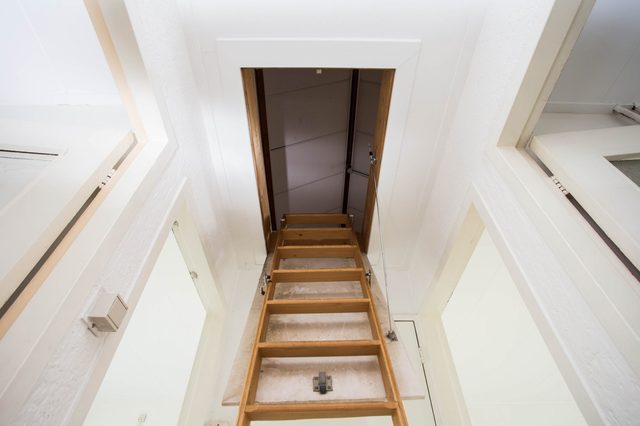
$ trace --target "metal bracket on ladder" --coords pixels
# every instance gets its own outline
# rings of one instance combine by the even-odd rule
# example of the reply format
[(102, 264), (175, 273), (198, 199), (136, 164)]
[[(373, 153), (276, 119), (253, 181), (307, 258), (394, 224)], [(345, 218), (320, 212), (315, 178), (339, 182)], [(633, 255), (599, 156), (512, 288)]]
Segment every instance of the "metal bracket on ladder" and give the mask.
[(260, 287), (260, 292), (263, 297), (266, 293), (266, 289), (268, 285), (268, 284), (271, 280), (271, 276), (269, 274), (265, 273), (263, 277), (262, 283)]
[(318, 376), (313, 377), (313, 391), (321, 394), (325, 394), (329, 391), (333, 391), (332, 382), (332, 376), (328, 375), (324, 371), (320, 371)]

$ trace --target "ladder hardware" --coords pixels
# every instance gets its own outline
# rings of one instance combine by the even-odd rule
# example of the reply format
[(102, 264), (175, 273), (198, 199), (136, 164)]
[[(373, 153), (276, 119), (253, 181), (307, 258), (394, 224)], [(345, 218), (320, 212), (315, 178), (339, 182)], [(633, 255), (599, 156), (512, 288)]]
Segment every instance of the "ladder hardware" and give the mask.
[(321, 371), (318, 376), (313, 377), (313, 391), (321, 394), (325, 394), (330, 391), (333, 391), (332, 382), (332, 375), (327, 375), (325, 371)]

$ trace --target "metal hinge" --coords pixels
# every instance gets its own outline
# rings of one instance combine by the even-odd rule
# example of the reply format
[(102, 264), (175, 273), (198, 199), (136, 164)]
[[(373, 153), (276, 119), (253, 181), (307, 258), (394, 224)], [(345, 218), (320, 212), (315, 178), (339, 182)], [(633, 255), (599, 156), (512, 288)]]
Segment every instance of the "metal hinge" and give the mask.
[(424, 365), (425, 363), (425, 359), (423, 349), (420, 347), (418, 347), (418, 351), (421, 363)]
[(111, 169), (102, 180), (98, 187), (99, 188), (101, 189), (105, 187), (113, 177), (115, 175), (116, 171), (115, 169)]
[(556, 186), (563, 194), (564, 196), (569, 195), (569, 192), (563, 185), (556, 177), (552, 175), (550, 177), (552, 181)]
[(332, 382), (332, 375), (327, 375), (325, 371), (321, 371), (318, 376), (313, 377), (313, 391), (321, 394), (325, 394), (330, 391), (333, 391)]

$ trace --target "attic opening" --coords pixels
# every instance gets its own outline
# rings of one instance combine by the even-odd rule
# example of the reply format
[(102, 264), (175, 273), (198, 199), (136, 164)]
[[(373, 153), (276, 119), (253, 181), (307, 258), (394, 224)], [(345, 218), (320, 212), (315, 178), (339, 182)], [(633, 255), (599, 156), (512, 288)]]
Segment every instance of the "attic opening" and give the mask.
[(358, 236), (360, 247), (367, 251), (375, 204), (375, 193), (380, 171), (394, 75), (393, 69), (284, 68), (244, 68), (242, 73), (265, 242), (269, 250), (280, 225), (280, 219), (284, 213), (341, 213), (353, 215), (353, 226)]

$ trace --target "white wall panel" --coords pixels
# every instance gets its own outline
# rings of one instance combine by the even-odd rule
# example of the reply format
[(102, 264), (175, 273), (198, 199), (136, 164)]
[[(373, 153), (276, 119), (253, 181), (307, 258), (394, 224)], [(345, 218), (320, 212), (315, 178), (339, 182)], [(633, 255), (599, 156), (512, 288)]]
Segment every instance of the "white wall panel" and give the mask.
[(344, 172), (345, 166), (345, 158), (346, 132), (339, 132), (284, 147), (280, 147), (270, 151), (274, 194), (288, 191), (334, 174)]
[(596, 2), (591, 14), (563, 70), (550, 98), (550, 102), (573, 103), (617, 103), (628, 104), (640, 101), (640, 25), (640, 2), (633, 0), (608, 0)]
[(338, 173), (297, 188), (275, 195), (276, 215), (280, 217), (285, 213), (320, 213), (331, 212), (341, 209), (342, 201), (342, 191), (344, 184), (344, 173)]
[(380, 84), (371, 82), (360, 78), (360, 83), (358, 89), (358, 104), (356, 118), (356, 129), (361, 132), (373, 135), (375, 128), (375, 123), (377, 115), (378, 99), (380, 88)]
[(349, 81), (344, 81), (320, 86), (315, 86), (270, 96), (266, 98), (266, 103), (270, 149), (284, 146), (330, 134), (347, 131), (349, 108)]
[(120, 104), (120, 99), (83, 3), (78, 1), (45, 2), (37, 0), (9, 0), (3, 2), (0, 25), (0, 104), (38, 105), (69, 104)]
[(266, 109), (276, 218), (281, 218), (283, 213), (306, 212), (326, 212), (341, 208), (344, 178), (350, 93), (350, 70), (325, 70), (319, 75), (315, 69), (265, 69), (264, 74)]
[(485, 229), (442, 315), (442, 319), (469, 415), (474, 426), (525, 425), (533, 426), (542, 425), (570, 426), (587, 424), (582, 415), (530, 314), (492, 240)]
[(351, 74), (349, 69), (320, 69), (321, 73), (316, 72), (319, 69), (309, 68), (282, 68), (278, 69), (264, 69), (265, 96), (269, 96), (281, 93), (339, 82), (349, 80)]

